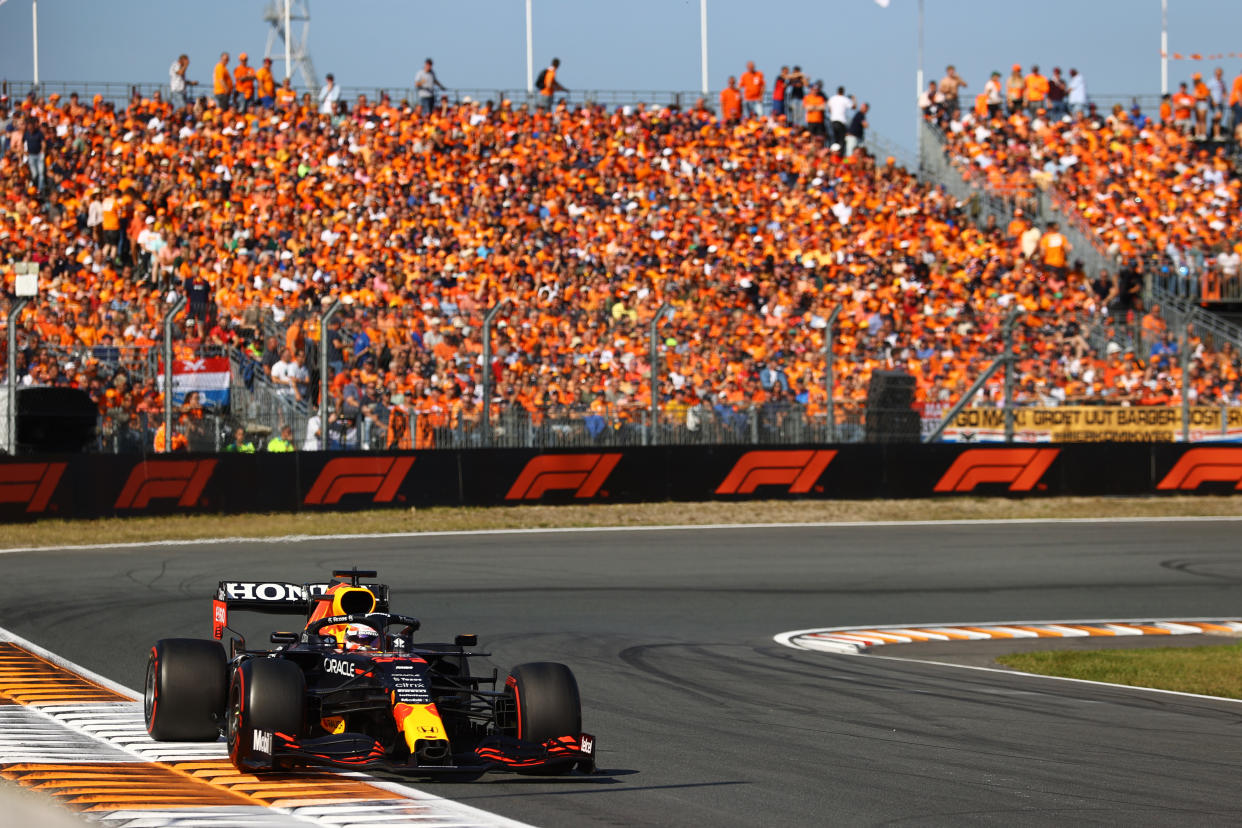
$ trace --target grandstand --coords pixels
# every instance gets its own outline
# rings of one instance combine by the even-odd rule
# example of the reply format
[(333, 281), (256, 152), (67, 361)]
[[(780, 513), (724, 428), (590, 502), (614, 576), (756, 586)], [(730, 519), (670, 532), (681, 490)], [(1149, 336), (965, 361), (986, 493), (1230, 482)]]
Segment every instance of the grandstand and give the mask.
[[(765, 116), (722, 125), (707, 106), (670, 95), (655, 105), (563, 101), (545, 113), (516, 96), (453, 94), (428, 114), (388, 93), (357, 94), (330, 117), (307, 94), (280, 108), (222, 111), (205, 100), (175, 111), (164, 89), (136, 88), (123, 101), (43, 87), (14, 102), (15, 136), (37, 126), (48, 142), (44, 188), (15, 151), (0, 160), (6, 286), (18, 261), (39, 264), (42, 295), (23, 310), (16, 330), (19, 383), (85, 388), (99, 405), (101, 451), (149, 451), (162, 444), (161, 324), (173, 295), (188, 299), (187, 311), (174, 320), (176, 427), (188, 449), (227, 450), (237, 425), (260, 442), (290, 424), (303, 448), (401, 448), (495, 445), (573, 446), (681, 442), (803, 442), (865, 439), (868, 382), (875, 370), (911, 373), (927, 431), (998, 358), (1013, 355), (1013, 406), (1118, 405), (1238, 405), (1238, 341), (1231, 327), (1186, 303), (1150, 305), (1162, 286), (1174, 300), (1205, 298), (1178, 288), (1100, 278), (1107, 263), (1180, 251), (1217, 273), (1203, 251), (1237, 243), (1236, 176), (1225, 149), (1188, 141), (1175, 130), (1080, 117), (1066, 125), (1016, 114), (998, 125), (934, 118), (920, 171), (865, 145), (851, 156), (801, 126)], [(1006, 402), (998, 374), (969, 403), (990, 407)], [(490, 329), (491, 365), (484, 365), (484, 318), (498, 308)], [(324, 333), (319, 318), (337, 300), (342, 304)], [(321, 391), (326, 394), (326, 428), (317, 414)], [(1195, 193), (1201, 208), (1173, 197)]]

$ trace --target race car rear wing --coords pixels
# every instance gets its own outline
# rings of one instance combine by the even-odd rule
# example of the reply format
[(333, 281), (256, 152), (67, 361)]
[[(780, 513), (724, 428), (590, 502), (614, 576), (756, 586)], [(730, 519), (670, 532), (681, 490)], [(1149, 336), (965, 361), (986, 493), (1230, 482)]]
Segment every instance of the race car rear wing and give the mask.
[[(221, 640), (228, 623), (228, 609), (252, 611), (260, 613), (309, 616), (317, 601), (330, 600), (327, 590), (341, 583), (296, 584), (283, 582), (242, 582), (220, 581), (213, 604), (213, 634), (216, 640)], [(375, 612), (387, 612), (389, 587), (384, 584), (368, 584), (358, 583), (357, 586), (367, 589), (375, 596)]]

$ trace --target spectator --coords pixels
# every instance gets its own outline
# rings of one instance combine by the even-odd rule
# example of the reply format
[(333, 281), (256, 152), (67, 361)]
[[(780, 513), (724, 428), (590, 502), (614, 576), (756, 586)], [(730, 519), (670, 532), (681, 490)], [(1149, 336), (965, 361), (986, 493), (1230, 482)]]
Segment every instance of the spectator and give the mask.
[(22, 133), (23, 139), (23, 147), (32, 182), (37, 192), (43, 194), (46, 189), (46, 165), (45, 148), (46, 140), (42, 126), (33, 120), (28, 120), (24, 126)]
[(747, 70), (741, 77), (740, 81), (744, 107), (747, 117), (764, 117), (764, 97), (766, 89), (766, 83), (764, 75), (761, 71), (757, 71), (753, 61), (748, 61)]
[(742, 92), (738, 89), (736, 77), (731, 75), (728, 79), (726, 88), (721, 93), (720, 103), (721, 107), (721, 122), (726, 125), (737, 123), (742, 117)]
[(1068, 113), (1068, 84), (1062, 76), (1060, 67), (1054, 67), (1052, 76), (1048, 80), (1048, 90), (1047, 94), (1048, 112), (1054, 119), (1059, 119)]
[(799, 66), (795, 65), (789, 75), (786, 84), (785, 98), (789, 121), (790, 125), (805, 126), (805, 119), (803, 105), (803, 101), (808, 83), (808, 79)]
[(1011, 66), (1011, 73), (1005, 81), (1007, 111), (1010, 115), (1023, 110), (1027, 84), (1021, 73), (1021, 65), (1016, 63)]
[(1067, 101), (1070, 111), (1076, 116), (1083, 111), (1087, 103), (1087, 94), (1085, 80), (1082, 74), (1075, 68), (1070, 68), (1067, 86)]
[(1004, 99), (1000, 72), (993, 71), (984, 88), (985, 102), (988, 119), (994, 119), (1000, 116)]
[(246, 438), (246, 433), (244, 428), (239, 426), (234, 431), (233, 440), (225, 446), (224, 452), (251, 454), (255, 453), (255, 447), (253, 443)]
[(232, 103), (234, 88), (233, 78), (228, 69), (229, 53), (223, 52), (213, 71), (213, 93), (218, 108), (222, 110), (229, 110)]
[(239, 114), (244, 114), (252, 102), (256, 102), (257, 78), (255, 70), (248, 63), (248, 54), (244, 52), (239, 54), (239, 64), (234, 71), (235, 107)]
[(549, 66), (544, 69), (536, 80), (536, 85), (539, 95), (537, 102), (539, 108), (550, 111), (553, 106), (555, 93), (567, 91), (560, 83), (558, 79), (558, 72), (560, 64), (559, 58), (553, 58)]
[(425, 115), (430, 115), (433, 111), (436, 88), (445, 89), (438, 79), (433, 69), (433, 62), (431, 58), (427, 58), (424, 63), (423, 68), (416, 74), (415, 81), (416, 92), (419, 104)]
[(265, 57), (260, 68), (256, 71), (257, 101), (260, 106), (266, 109), (271, 109), (275, 105), (276, 87), (274, 78), (271, 68), (273, 58)]
[(846, 96), (844, 86), (839, 86), (836, 93), (827, 100), (827, 111), (830, 123), (831, 135), (831, 141), (839, 149), (844, 147), (848, 125), (853, 109), (853, 102), (851, 98)]
[(1032, 65), (1030, 72), (1024, 79), (1024, 100), (1028, 114), (1033, 115), (1040, 109), (1045, 108), (1050, 86), (1048, 78), (1040, 74), (1038, 65)]
[(826, 101), (823, 95), (822, 82), (817, 82), (812, 87), (803, 100), (808, 131), (812, 135), (823, 140), (826, 136)]
[(290, 425), (286, 424), (281, 426), (279, 436), (272, 439), (267, 443), (266, 451), (270, 453), (290, 453), (295, 451), (292, 429)]
[(864, 102), (854, 113), (847, 131), (845, 143), (845, 152), (847, 156), (852, 156), (855, 150), (865, 142), (865, 130), (868, 125), (865, 115), (869, 110), (869, 103)]
[(968, 85), (966, 81), (958, 75), (954, 65), (948, 65), (945, 75), (939, 82), (938, 91), (942, 98), (950, 118), (955, 118), (960, 109), (959, 98), (961, 89)]
[(335, 79), (333, 73), (329, 73), (325, 75), (326, 82), (319, 92), (319, 113), (325, 115), (333, 115), (337, 113), (337, 106), (340, 99), (341, 92), (339, 87), (335, 83)]
[(197, 85), (197, 81), (187, 79), (186, 74), (190, 62), (187, 54), (181, 54), (172, 64), (169, 71), (170, 79), (170, 101), (176, 110), (184, 109), (188, 105), (187, 89)]
[(779, 120), (787, 120), (787, 116), (785, 103), (785, 99), (789, 78), (789, 70), (788, 66), (782, 66), (779, 74), (773, 85), (772, 102), (772, 113), (773, 117)]

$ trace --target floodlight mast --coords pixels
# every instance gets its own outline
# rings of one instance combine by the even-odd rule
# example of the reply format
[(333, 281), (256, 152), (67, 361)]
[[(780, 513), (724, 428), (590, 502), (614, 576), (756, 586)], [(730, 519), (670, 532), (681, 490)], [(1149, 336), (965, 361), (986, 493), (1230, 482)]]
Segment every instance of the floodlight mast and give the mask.
[[(264, 12), (263, 20), (269, 24), (269, 28), (265, 51), (265, 58), (271, 58), (274, 63), (284, 61), (284, 77), (291, 78), (295, 70), (301, 74), (301, 84), (314, 94), (318, 94), (319, 84), (308, 46), (310, 22), (309, 0), (270, 0)], [(302, 23), (300, 35), (293, 33), (293, 25), (296, 21)], [(283, 45), (283, 54), (272, 52), (278, 43)]]

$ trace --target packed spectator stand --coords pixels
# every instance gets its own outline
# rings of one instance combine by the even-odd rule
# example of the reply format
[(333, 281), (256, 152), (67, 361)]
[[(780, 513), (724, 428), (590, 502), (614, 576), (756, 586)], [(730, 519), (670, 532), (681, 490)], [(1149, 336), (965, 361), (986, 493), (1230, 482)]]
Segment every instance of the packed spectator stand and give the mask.
[[(327, 115), (309, 94), (229, 111), (203, 98), (177, 109), (158, 92), (116, 107), (104, 100), (33, 96), (14, 102), (0, 177), (5, 262), (34, 261), (41, 269), (41, 297), (19, 320), (20, 382), (81, 387), (99, 403), (103, 449), (162, 450), (159, 325), (174, 293), (188, 299), (187, 313), (175, 323), (178, 359), (229, 358), (235, 391), (229, 411), (214, 411), (192, 392), (180, 401), (172, 448), (251, 450), (289, 425), (297, 448), (329, 447), (422, 448), (491, 444), (594, 445), (645, 442), (857, 440), (869, 377), (874, 370), (905, 370), (918, 378), (918, 402), (930, 416), (945, 410), (1002, 351), (1003, 320), (1019, 309), (1015, 405), (1110, 403), (1169, 405), (1180, 401), (1179, 342), (1160, 317), (1074, 266), (1073, 251), (1039, 229), (975, 225), (959, 201), (857, 141), (846, 147), (816, 117), (818, 87), (808, 87), (812, 100), (768, 110), (752, 101), (724, 119), (706, 105), (605, 107), (584, 102), (529, 109), (506, 100), (441, 102), (428, 111), (405, 100), (356, 98)], [(1197, 403), (1237, 404), (1237, 356), (1230, 345), (1200, 341), (1191, 334), (1191, 389)], [(1087, 124), (1078, 151), (1110, 170), (1111, 126)], [(659, 429), (650, 419), (650, 327), (665, 302), (674, 312), (657, 326)], [(45, 142), (43, 182), (21, 148), (36, 125)], [(335, 299), (344, 304), (327, 331), (327, 365), (320, 366), (318, 318)], [(492, 331), (493, 365), (483, 366), (483, 314), (505, 301)], [(484, 370), (492, 371), (491, 434), (480, 430)], [(322, 381), (330, 397), (327, 428), (314, 415)], [(999, 379), (975, 403), (999, 404)], [(1015, 114), (1013, 133), (1027, 136), (1032, 121)], [(832, 375), (822, 354), (831, 331)], [(985, 140), (950, 129), (951, 140)], [(1177, 215), (1171, 233), (1192, 232)]]

